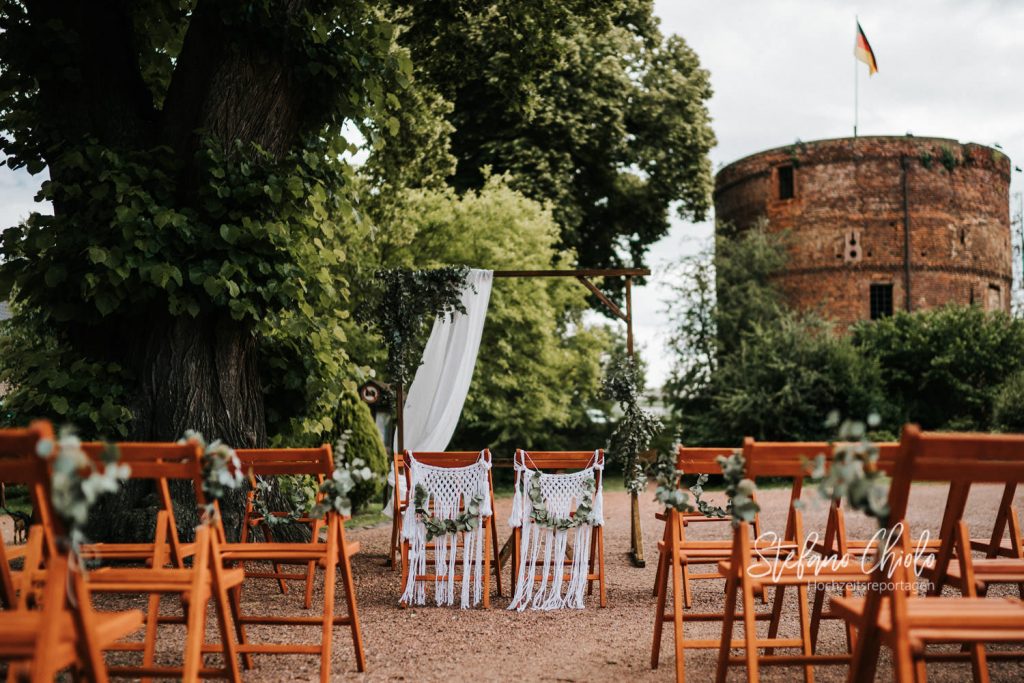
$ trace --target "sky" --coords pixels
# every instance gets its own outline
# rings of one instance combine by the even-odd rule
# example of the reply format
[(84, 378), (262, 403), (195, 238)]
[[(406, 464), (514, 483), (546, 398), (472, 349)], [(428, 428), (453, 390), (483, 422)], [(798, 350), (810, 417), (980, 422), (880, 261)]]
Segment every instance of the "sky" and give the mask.
[[(877, 57), (879, 72), (869, 79), (864, 65), (859, 65), (859, 133), (948, 137), (987, 145), (1000, 144), (1015, 166), (1024, 166), (1024, 89), (1019, 87), (1024, 75), (1024, 0), (882, 0), (854, 2), (835, 0), (663, 0), (655, 3), (664, 33), (683, 36), (710, 72), (714, 95), (708, 104), (718, 144), (711, 152), (713, 170), (751, 153), (795, 142), (852, 135), (853, 122), (854, 22), (857, 15)], [(665, 351), (668, 268), (709, 243), (712, 221), (692, 225), (675, 218), (669, 235), (651, 247), (648, 262), (654, 272), (647, 285), (634, 290), (636, 340), (648, 364), (648, 384), (658, 387), (670, 372), (671, 358)], [(32, 197), (44, 175), (34, 177), (2, 167), (0, 171), (0, 226), (14, 225), (33, 209)], [(1024, 191), (1024, 174), (1014, 171), (1011, 195)]]
[[(1024, 28), (1024, 2), (1017, 0), (889, 0), (850, 2), (835, 0), (730, 0), (723, 2), (664, 0), (655, 3), (663, 32), (683, 36), (709, 72), (714, 94), (708, 105), (718, 143), (711, 153), (713, 170), (755, 152), (796, 142), (852, 135), (854, 111), (854, 44), (856, 16), (873, 48), (880, 71), (869, 79), (866, 66), (859, 62), (859, 134), (937, 136), (990, 145), (998, 143), (1014, 165), (1024, 167)], [(663, 351), (667, 327), (664, 313), (671, 276), (665, 269), (707, 244), (712, 232), (712, 221), (696, 224), (674, 219), (670, 234), (651, 247), (648, 261), (653, 273), (648, 285), (634, 290), (635, 334), (648, 365), (648, 384), (658, 386), (670, 372), (671, 356)], [(1012, 172), (1011, 195), (1024, 191), (1024, 173)]]

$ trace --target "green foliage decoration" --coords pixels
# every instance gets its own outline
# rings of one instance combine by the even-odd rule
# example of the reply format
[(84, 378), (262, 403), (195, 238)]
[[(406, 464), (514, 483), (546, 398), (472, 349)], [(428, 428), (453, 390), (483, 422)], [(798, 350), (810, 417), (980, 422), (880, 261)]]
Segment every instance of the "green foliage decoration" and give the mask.
[(38, 442), (36, 449), (38, 457), (49, 459), (51, 471), (51, 503), (54, 511), (64, 524), (68, 535), (66, 540), (74, 554), (86, 540), (84, 532), (93, 505), (102, 495), (117, 492), (122, 482), (130, 476), (130, 466), (118, 463), (119, 453), (116, 447), (109, 444), (104, 448), (101, 466), (88, 457), (82, 448), (80, 440), (71, 427), (65, 426), (60, 429), (57, 440), (43, 439)]
[(422, 484), (417, 484), (414, 494), (414, 507), (417, 518), (423, 522), (426, 530), (426, 538), (427, 542), (444, 535), (451, 535), (461, 532), (468, 532), (479, 528), (481, 521), (481, 507), (484, 501), (483, 495), (475, 494), (466, 504), (464, 510), (452, 519), (443, 519), (431, 514), (427, 508), (428, 492)]
[(830, 501), (846, 500), (850, 508), (863, 512), (877, 521), (883, 528), (889, 523), (888, 490), (884, 473), (877, 468), (878, 449), (868, 436), (868, 427), (878, 427), (879, 415), (869, 415), (866, 423), (854, 420), (841, 420), (838, 411), (832, 411), (825, 424), (834, 429), (838, 427), (836, 447), (830, 460), (823, 454), (818, 454), (812, 462), (810, 477), (816, 485), (821, 496)]
[(345, 517), (351, 516), (354, 506), (354, 492), (362, 485), (368, 484), (379, 487), (381, 478), (368, 467), (365, 461), (358, 457), (348, 458), (348, 447), (352, 432), (346, 431), (341, 435), (334, 449), (335, 469), (331, 477), (325, 480), (319, 489), (321, 501), (311, 509), (310, 516), (319, 517), (332, 510)]
[(200, 432), (189, 429), (178, 443), (197, 443), (202, 449), (201, 463), (202, 483), (202, 490), (207, 501), (204, 510), (204, 517), (211, 520), (216, 511), (216, 503), (224, 498), (228, 492), (240, 489), (245, 484), (245, 476), (239, 459), (235, 450), (218, 439), (208, 443)]
[(368, 285), (364, 305), (356, 311), (362, 323), (379, 331), (388, 351), (385, 369), (391, 381), (407, 386), (420, 362), (417, 343), (426, 322), (432, 322), (435, 317), (450, 315), (456, 312), (466, 313), (460, 299), (469, 269), (465, 266), (444, 266), (436, 268), (419, 270), (399, 268), (378, 270)]
[(609, 458), (619, 461), (623, 464), (626, 486), (630, 492), (639, 493), (646, 485), (646, 474), (638, 456), (648, 448), (653, 438), (663, 428), (660, 419), (651, 412), (639, 406), (641, 386), (637, 364), (634, 358), (626, 356), (610, 361), (603, 384), (605, 395), (619, 403), (623, 413), (610, 438), (606, 450)]
[(567, 530), (586, 525), (595, 525), (598, 521), (594, 508), (593, 498), (596, 492), (596, 480), (591, 476), (582, 481), (583, 494), (577, 504), (575, 511), (566, 518), (561, 518), (554, 515), (548, 510), (544, 500), (540, 482), (541, 474), (534, 474), (531, 478), (527, 494), (531, 502), (530, 520), (536, 525), (557, 530)]

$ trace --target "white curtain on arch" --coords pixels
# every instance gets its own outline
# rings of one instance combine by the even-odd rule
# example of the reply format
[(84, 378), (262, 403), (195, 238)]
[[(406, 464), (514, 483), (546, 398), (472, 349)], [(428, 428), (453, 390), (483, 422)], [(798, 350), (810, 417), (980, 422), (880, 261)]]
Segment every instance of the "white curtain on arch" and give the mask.
[[(471, 269), (460, 299), (466, 312), (436, 318), (422, 357), (422, 361), (408, 390), (404, 410), (404, 445), (409, 451), (445, 451), (457, 426), (473, 375), (487, 312), (493, 280), (493, 270)], [(394, 486), (394, 471), (388, 474), (388, 484)], [(397, 432), (393, 446), (397, 450)], [(391, 513), (390, 507), (385, 507), (386, 513)], [(405, 482), (400, 481), (404, 493)]]
[(472, 379), (487, 312), (493, 280), (493, 270), (471, 269), (460, 299), (467, 312), (436, 318), (423, 354), (422, 362), (407, 393), (404, 412), (404, 447), (413, 451), (445, 451), (457, 426)]

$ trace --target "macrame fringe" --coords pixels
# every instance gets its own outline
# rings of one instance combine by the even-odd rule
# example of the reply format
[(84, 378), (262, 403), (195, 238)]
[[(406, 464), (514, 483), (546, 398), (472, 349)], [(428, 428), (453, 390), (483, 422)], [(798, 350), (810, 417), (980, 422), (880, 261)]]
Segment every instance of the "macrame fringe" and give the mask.
[(424, 486), (428, 495), (424, 508), (442, 520), (455, 520), (476, 495), (482, 498), (479, 523), (473, 531), (463, 533), (462, 571), (458, 570), (458, 535), (443, 534), (433, 539), (435, 564), (434, 597), (436, 606), (450, 606), (455, 604), (455, 585), (457, 578), (461, 579), (460, 604), (462, 609), (478, 605), (482, 598), (484, 528), (483, 520), (492, 515), (488, 473), (491, 465), (482, 452), (480, 459), (474, 465), (458, 468), (433, 467), (416, 461), (414, 455), (409, 458), (411, 478), (409, 501), (403, 521), (403, 538), (409, 541), (409, 574), (401, 600), (406, 605), (426, 605), (426, 592), (425, 581), (416, 579), (417, 575), (426, 575), (428, 546), (426, 528), (422, 520), (417, 518), (414, 501), (417, 485)]
[[(531, 522), (532, 503), (528, 494), (533, 477), (541, 477), (541, 492), (548, 511), (558, 518), (566, 518), (583, 497), (582, 481), (589, 478), (596, 478), (593, 471), (603, 469), (603, 464), (597, 464), (596, 460), (588, 468), (572, 474), (542, 474), (525, 466), (525, 457), (516, 459), (515, 486), (510, 527), (521, 527), (520, 560), (517, 570), (517, 588), (508, 609), (522, 611), (531, 608), (535, 610), (552, 610), (565, 608), (584, 609), (588, 580), (590, 553), (595, 527), (603, 525), (603, 486), (599, 483), (593, 497), (594, 524), (586, 524), (570, 529), (556, 529)], [(568, 584), (564, 583), (564, 569), (570, 532), (574, 534), (573, 551)], [(537, 563), (541, 562), (540, 582), (535, 582)]]

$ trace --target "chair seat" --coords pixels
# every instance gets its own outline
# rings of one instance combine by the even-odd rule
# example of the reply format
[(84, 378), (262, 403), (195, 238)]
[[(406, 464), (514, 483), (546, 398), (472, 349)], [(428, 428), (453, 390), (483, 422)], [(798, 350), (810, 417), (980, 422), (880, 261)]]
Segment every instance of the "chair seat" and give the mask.
[[(111, 559), (134, 560), (148, 560), (153, 556), (156, 544), (150, 543), (94, 543), (81, 546), (81, 555), (87, 559)], [(189, 557), (195, 555), (195, 547), (194, 542), (180, 545), (182, 557)], [(165, 545), (170, 553), (170, 544)]]
[[(1018, 632), (1016, 636), (1006, 639), (1024, 641), (1024, 601), (1012, 598), (928, 597), (907, 599), (908, 626), (912, 636), (927, 642), (962, 642), (975, 639), (969, 636), (973, 633), (979, 639), (994, 631), (1011, 633)], [(831, 598), (831, 608), (833, 613), (849, 622), (858, 622), (862, 617), (866, 600), (862, 597), (846, 597), (836, 596)], [(891, 619), (888, 601), (884, 601), (879, 611), (879, 629), (886, 634), (891, 632)]]
[[(327, 546), (323, 543), (227, 543), (220, 546), (222, 559), (226, 561), (244, 562), (249, 561), (273, 561), (279, 564), (304, 564), (314, 560), (323, 564)], [(350, 557), (358, 553), (360, 549), (360, 542), (346, 542), (344, 550), (345, 555)]]
[[(1024, 559), (997, 558), (993, 559), (973, 559), (972, 564), (976, 579), (983, 583), (1019, 583), (1024, 582)], [(962, 577), (959, 563), (951, 562), (947, 569), (947, 576), (954, 581), (959, 582)]]
[[(96, 592), (135, 592), (170, 593), (189, 590), (196, 575), (192, 569), (162, 568), (158, 569), (142, 568), (122, 568), (104, 567), (90, 572), (88, 576), (90, 589)], [(230, 568), (223, 571), (225, 588), (234, 588), (244, 581), (244, 570), (240, 568)]]
[[(870, 580), (871, 573), (863, 569), (859, 559), (847, 555), (846, 563), (834, 563), (830, 561), (802, 560), (782, 560), (776, 561), (754, 560), (747, 569), (747, 576), (755, 587), (765, 584), (772, 585), (805, 585), (819, 583), (862, 583)], [(719, 572), (726, 576), (730, 573), (731, 561), (719, 561), (718, 566)]]
[[(0, 621), (0, 656), (14, 658), (31, 656), (39, 630), (43, 627), (41, 611), (18, 610), (11, 612), (3, 612), (3, 617)], [(118, 612), (95, 612), (96, 622), (94, 631), (100, 648), (104, 648), (139, 629), (143, 626), (143, 613), (137, 609)], [(75, 631), (70, 612), (61, 615), (60, 634), (62, 654), (65, 646), (69, 649), (70, 662), (76, 659), (73, 640)], [(63, 663), (64, 657), (58, 657)]]

